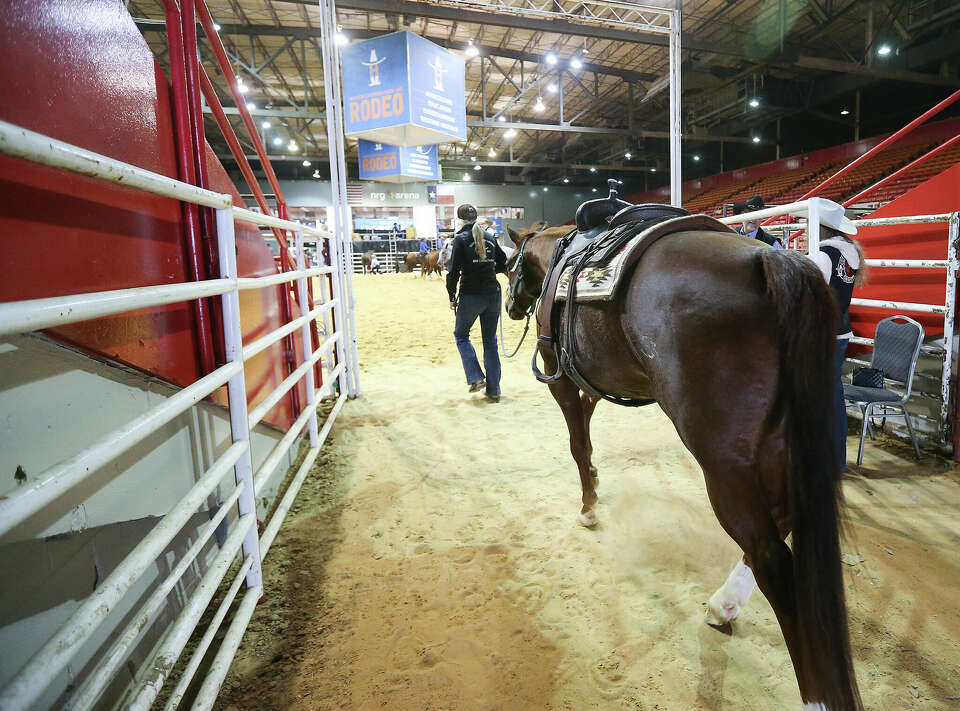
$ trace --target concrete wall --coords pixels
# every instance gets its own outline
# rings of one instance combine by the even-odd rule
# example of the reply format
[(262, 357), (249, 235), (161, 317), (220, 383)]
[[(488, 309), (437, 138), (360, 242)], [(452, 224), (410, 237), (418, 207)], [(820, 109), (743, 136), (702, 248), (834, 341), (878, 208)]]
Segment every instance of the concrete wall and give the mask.
[[(230, 443), (229, 415), (223, 407), (201, 403), (98, 471), (93, 476), (0, 539), (0, 658), (0, 687), (8, 681), (157, 522), (175, 504)], [(132, 371), (102, 363), (38, 336), (21, 336), (0, 343), (0, 496), (20, 486), (14, 477), (19, 465), (26, 473), (28, 482), (47, 468), (81, 451), (121, 424), (141, 414), (176, 392), (172, 387)], [(164, 578), (232, 489), (232, 473), (225, 475), (224, 482), (124, 600), (36, 708), (59, 708), (62, 691), (89, 672), (89, 660), (105, 650), (128, 617)], [(122, 666), (112, 692), (119, 693), (145, 660), (164, 627), (176, 617), (209, 561), (216, 555), (219, 535), (215, 535), (174, 592), (153, 628), (146, 631), (127, 665)], [(252, 433), (252, 456), (255, 469), (264, 461), (281, 435), (278, 431), (262, 426)], [(267, 510), (290, 463), (288, 457), (269, 480), (259, 501), (261, 515)]]

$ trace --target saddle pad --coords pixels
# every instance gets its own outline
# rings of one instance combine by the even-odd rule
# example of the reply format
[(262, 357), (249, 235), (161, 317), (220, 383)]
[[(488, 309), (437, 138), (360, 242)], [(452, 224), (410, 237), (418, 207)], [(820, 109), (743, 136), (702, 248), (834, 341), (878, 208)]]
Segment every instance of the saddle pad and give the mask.
[[(645, 227), (640, 226), (640, 231), (615, 252), (601, 248), (589, 259), (589, 263), (578, 273), (575, 293), (577, 302), (606, 301), (613, 299), (624, 274), (628, 272), (641, 257), (649, 245), (663, 237), (676, 232), (698, 230), (731, 233), (732, 229), (710, 217), (703, 215), (686, 215), (655, 222)], [(564, 269), (557, 283), (553, 301), (558, 302), (566, 300), (575, 265), (568, 264)], [(637, 223), (629, 223), (618, 228), (615, 232), (627, 229), (637, 229)]]

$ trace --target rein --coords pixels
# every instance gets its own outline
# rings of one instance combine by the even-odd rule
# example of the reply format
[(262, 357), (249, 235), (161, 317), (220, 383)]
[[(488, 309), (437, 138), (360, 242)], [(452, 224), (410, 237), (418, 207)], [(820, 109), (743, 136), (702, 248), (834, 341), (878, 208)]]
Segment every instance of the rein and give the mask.
[(529, 329), (530, 319), (536, 309), (539, 294), (534, 294), (528, 290), (523, 279), (523, 266), (524, 250), (528, 240), (524, 240), (520, 246), (516, 265), (517, 275), (516, 279), (509, 282), (508, 287), (508, 297), (515, 303), (518, 292), (522, 292), (524, 296), (531, 299), (531, 304), (525, 312), (526, 320), (523, 333), (515, 349), (508, 354), (504, 345), (503, 320), (501, 317), (499, 324), (500, 346), (502, 355), (506, 358), (511, 358), (516, 355), (523, 343)]

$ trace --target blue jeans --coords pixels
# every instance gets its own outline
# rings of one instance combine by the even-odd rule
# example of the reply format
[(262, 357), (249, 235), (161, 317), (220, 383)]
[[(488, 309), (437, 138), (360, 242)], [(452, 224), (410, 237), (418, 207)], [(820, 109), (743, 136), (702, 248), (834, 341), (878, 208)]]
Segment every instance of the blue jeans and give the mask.
[(836, 420), (835, 425), (838, 437), (838, 450), (837, 454), (841, 470), (846, 469), (846, 444), (848, 428), (846, 408), (843, 392), (842, 372), (846, 351), (849, 343), (849, 339), (838, 339), (836, 355), (836, 379), (835, 412)]
[[(486, 294), (461, 294), (459, 302), (454, 333), (455, 339), (461, 358), (467, 382), (471, 384), (486, 377), (486, 394), (491, 395), (500, 395), (500, 385), (501, 369), (497, 345), (496, 330), (500, 313), (500, 290)], [(471, 328), (479, 317), (482, 337), (485, 375), (480, 367), (475, 350), (469, 338)]]

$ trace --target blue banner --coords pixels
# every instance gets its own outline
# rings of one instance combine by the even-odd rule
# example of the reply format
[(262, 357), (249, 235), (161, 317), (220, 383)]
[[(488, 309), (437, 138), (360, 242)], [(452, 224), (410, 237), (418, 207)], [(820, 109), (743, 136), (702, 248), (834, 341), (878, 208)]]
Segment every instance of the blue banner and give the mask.
[(363, 180), (379, 180), (389, 182), (402, 182), (420, 180), (439, 180), (438, 150), (436, 145), (407, 148), (360, 139), (358, 143), (359, 177)]
[(359, 162), (359, 177), (366, 180), (381, 179), (400, 175), (401, 169), (400, 149), (396, 146), (368, 141), (361, 139), (358, 144)]
[(410, 68), (409, 98), (410, 106), (410, 119), (412, 123), (446, 134), (453, 139), (466, 140), (465, 85), (465, 63), (463, 58), (415, 34), (407, 33)]
[(411, 32), (403, 31), (348, 45), (341, 51), (346, 135), (404, 147), (432, 145), (452, 140), (466, 140), (465, 89), (465, 64), (463, 58)]
[(345, 110), (345, 133), (349, 134), (410, 123), (408, 92), (407, 51), (407, 33), (400, 32), (345, 46), (342, 51), (343, 87)]

